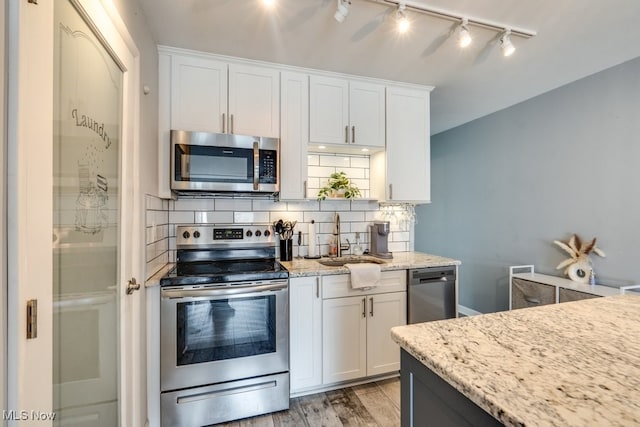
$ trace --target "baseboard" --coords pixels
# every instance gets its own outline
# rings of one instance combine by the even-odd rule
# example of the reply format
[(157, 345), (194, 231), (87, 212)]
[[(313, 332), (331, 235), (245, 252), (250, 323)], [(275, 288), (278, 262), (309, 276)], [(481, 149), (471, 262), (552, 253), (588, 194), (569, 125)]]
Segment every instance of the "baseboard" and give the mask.
[(472, 316), (484, 314), (468, 307), (462, 305), (458, 305), (458, 310), (459, 314), (466, 316)]
[(399, 377), (399, 371), (394, 371), (389, 373), (376, 376), (369, 377), (337, 383), (335, 383), (325, 386), (319, 386), (307, 389), (290, 392), (290, 398), (294, 398), (312, 394), (320, 393), (355, 386), (383, 380), (393, 378)]

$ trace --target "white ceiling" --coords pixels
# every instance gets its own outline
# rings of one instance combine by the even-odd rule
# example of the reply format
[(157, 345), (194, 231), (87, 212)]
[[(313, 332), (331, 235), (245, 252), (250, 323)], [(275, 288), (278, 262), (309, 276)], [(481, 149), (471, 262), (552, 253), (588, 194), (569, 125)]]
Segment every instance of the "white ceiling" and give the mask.
[(433, 85), (431, 121), (433, 135), (512, 105), (588, 75), (640, 56), (640, 0), (412, 0), (418, 3), (468, 16), (538, 32), (532, 39), (512, 38), (517, 50), (509, 59), (502, 57), (495, 32), (471, 26), (474, 42), (465, 50), (457, 47), (455, 35), (448, 37), (455, 23), (422, 14), (410, 13), (413, 23), (409, 34), (401, 36), (396, 32), (393, 8), (366, 0), (353, 0), (349, 15), (341, 25), (333, 18), (337, 0), (277, 0), (276, 10), (266, 11), (259, 0), (139, 0), (158, 44), (292, 65), (422, 84)]

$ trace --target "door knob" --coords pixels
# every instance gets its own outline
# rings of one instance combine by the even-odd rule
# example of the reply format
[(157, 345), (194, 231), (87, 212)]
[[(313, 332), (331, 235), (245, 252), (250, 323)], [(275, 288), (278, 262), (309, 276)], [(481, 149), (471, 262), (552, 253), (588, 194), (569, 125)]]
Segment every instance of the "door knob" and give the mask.
[(135, 291), (140, 289), (140, 284), (138, 283), (137, 282), (135, 278), (131, 278), (128, 282), (126, 293), (128, 295), (130, 295)]

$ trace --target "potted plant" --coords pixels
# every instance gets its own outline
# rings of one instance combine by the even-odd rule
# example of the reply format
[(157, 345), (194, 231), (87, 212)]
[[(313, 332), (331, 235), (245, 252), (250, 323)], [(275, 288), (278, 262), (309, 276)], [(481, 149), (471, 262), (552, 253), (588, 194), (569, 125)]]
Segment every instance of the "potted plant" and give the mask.
[(331, 174), (326, 185), (319, 190), (317, 197), (318, 200), (325, 200), (327, 197), (332, 198), (341, 198), (343, 197), (349, 199), (358, 197), (362, 194), (356, 185), (351, 183), (350, 179), (346, 177), (346, 172), (340, 171)]

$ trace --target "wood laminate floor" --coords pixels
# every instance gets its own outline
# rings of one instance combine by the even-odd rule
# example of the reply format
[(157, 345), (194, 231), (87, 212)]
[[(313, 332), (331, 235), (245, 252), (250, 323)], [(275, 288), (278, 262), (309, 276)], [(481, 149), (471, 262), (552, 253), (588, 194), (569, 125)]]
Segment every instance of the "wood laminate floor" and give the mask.
[(295, 427), (303, 426), (312, 427), (356, 426), (379, 427), (400, 426), (400, 383), (399, 378), (394, 378), (357, 386), (290, 399), (290, 410), (240, 420), (221, 425), (227, 427), (276, 427), (280, 426)]

